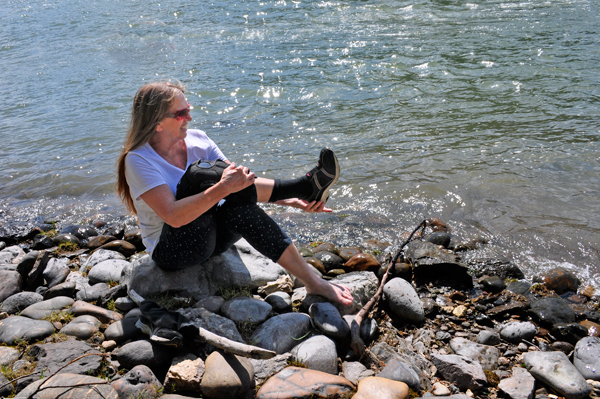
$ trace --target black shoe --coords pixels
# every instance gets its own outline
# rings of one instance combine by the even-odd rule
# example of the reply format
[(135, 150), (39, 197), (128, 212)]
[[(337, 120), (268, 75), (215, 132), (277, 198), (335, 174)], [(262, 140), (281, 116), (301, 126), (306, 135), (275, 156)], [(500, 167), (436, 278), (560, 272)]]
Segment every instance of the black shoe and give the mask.
[(151, 341), (156, 342), (160, 344), (169, 346), (178, 347), (183, 344), (183, 336), (178, 332), (171, 329), (160, 327), (154, 327), (150, 321), (144, 316), (140, 316), (139, 320), (135, 324), (144, 334), (149, 335)]
[(324, 204), (327, 200), (329, 195), (329, 188), (338, 180), (340, 172), (337, 158), (334, 153), (330, 148), (325, 147), (321, 150), (318, 165), (306, 174), (309, 179), (312, 187), (312, 194), (307, 199), (308, 202), (315, 201), (322, 201)]

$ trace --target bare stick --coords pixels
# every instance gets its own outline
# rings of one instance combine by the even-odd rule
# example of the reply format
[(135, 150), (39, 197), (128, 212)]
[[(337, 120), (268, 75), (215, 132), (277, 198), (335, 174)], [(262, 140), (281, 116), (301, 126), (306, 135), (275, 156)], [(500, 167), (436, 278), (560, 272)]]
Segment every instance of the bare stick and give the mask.
[(236, 342), (215, 334), (203, 328), (199, 327), (199, 332), (200, 338), (209, 343), (228, 352), (245, 357), (250, 357), (256, 359), (269, 359), (276, 356), (276, 352), (271, 351), (261, 348)]
[(382, 293), (385, 284), (389, 275), (390, 271), (394, 266), (400, 255), (402, 250), (412, 238), (421, 226), (423, 229), (427, 226), (428, 220), (423, 220), (412, 232), (406, 241), (401, 245), (393, 259), (391, 261), (374, 296), (367, 302), (354, 318), (351, 324), (351, 349), (361, 358), (365, 352), (365, 346), (364, 342), (360, 337), (360, 326), (364, 318), (379, 299)]

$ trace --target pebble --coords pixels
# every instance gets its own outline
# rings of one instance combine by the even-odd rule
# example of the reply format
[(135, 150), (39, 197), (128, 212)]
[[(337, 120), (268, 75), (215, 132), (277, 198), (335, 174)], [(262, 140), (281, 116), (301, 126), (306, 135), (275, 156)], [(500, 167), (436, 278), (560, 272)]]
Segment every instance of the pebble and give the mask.
[(449, 396), (452, 394), (451, 393), (450, 389), (441, 383), (440, 382), (436, 382), (433, 386), (433, 390), (432, 392), (434, 396)]
[(499, 344), (500, 342), (500, 336), (496, 333), (492, 331), (488, 330), (483, 330), (478, 333), (477, 339), (477, 343), (485, 345), (489, 345), (493, 346)]
[(537, 327), (533, 323), (529, 322), (509, 322), (502, 327), (500, 331), (500, 335), (503, 339), (512, 343), (518, 343), (524, 340), (530, 341), (534, 337), (537, 332)]
[(204, 375), (200, 384), (203, 395), (210, 397), (226, 399), (233, 399), (238, 398), (248, 391), (253, 386), (254, 374), (253, 367), (248, 359), (228, 353), (223, 354), (219, 352), (215, 351), (206, 358)]

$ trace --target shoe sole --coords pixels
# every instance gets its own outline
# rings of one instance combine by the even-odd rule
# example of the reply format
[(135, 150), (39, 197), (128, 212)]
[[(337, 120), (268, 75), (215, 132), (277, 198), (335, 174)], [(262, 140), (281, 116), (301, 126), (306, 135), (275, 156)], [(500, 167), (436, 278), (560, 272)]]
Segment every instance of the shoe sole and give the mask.
[[(324, 190), (319, 192), (315, 198), (315, 201), (321, 201), (325, 204), (329, 196), (329, 190), (337, 181), (339, 177), (340, 173), (339, 162), (338, 164), (337, 156), (332, 152), (335, 164), (335, 175), (333, 180)], [(318, 188), (318, 181), (316, 177), (316, 173), (312, 176)], [(325, 173), (324, 171), (321, 172)]]

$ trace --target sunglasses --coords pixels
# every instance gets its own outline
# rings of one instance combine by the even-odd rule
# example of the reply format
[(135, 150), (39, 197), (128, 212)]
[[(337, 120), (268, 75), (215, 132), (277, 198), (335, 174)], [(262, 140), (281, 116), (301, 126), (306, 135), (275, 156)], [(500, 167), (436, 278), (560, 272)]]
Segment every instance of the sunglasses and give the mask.
[(166, 115), (167, 118), (174, 118), (179, 121), (181, 121), (187, 118), (190, 114), (190, 105), (191, 104), (187, 103), (187, 108), (182, 109)]

